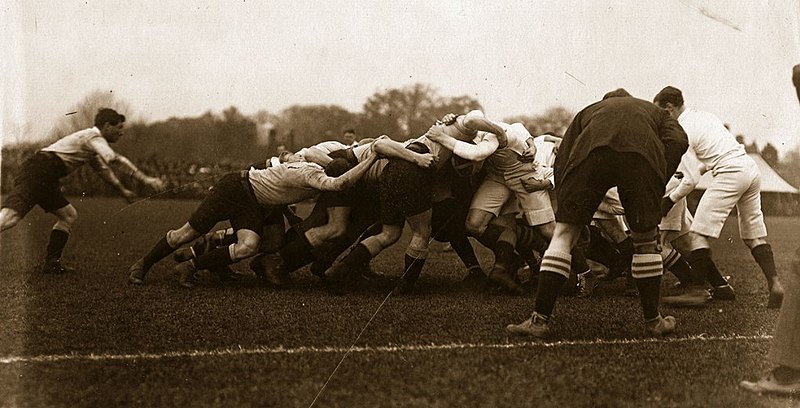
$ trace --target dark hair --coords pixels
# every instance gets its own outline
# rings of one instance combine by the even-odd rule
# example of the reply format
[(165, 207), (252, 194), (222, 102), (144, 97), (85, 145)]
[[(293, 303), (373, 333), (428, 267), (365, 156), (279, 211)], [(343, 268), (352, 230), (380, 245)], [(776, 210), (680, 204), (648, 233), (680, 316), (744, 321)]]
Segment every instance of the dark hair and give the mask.
[(325, 173), (330, 177), (338, 177), (342, 175), (350, 169), (350, 166), (347, 160), (343, 158), (336, 158), (329, 163), (324, 167)]
[(604, 95), (602, 99), (604, 100), (609, 98), (616, 97), (632, 97), (632, 96), (628, 91), (623, 88), (619, 88), (617, 89), (609, 92)]
[(354, 134), (356, 133), (354, 129), (352, 128), (346, 128), (348, 129), (344, 129), (342, 133), (344, 134), (348, 133), (352, 133)]
[(120, 123), (125, 122), (125, 116), (116, 112), (115, 110), (108, 108), (100, 108), (95, 117), (95, 127), (102, 128), (107, 122), (114, 127)]
[(667, 103), (671, 104), (675, 107), (681, 107), (684, 103), (684, 101), (681, 90), (672, 86), (667, 86), (660, 91), (654, 98), (653, 102), (658, 105), (663, 105)]

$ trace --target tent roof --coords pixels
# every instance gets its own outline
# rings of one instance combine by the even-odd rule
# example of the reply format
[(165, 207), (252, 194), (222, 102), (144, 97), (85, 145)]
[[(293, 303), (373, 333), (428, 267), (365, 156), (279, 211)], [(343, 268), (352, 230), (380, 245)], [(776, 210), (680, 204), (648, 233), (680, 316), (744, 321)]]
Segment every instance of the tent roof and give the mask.
[[(749, 153), (748, 155), (755, 161), (758, 166), (761, 176), (761, 191), (764, 192), (790, 193), (795, 194), (800, 193), (798, 189), (794, 187), (787, 182), (771, 168), (767, 162), (757, 153)], [(710, 171), (702, 176), (695, 189), (705, 190), (710, 184), (713, 178)]]

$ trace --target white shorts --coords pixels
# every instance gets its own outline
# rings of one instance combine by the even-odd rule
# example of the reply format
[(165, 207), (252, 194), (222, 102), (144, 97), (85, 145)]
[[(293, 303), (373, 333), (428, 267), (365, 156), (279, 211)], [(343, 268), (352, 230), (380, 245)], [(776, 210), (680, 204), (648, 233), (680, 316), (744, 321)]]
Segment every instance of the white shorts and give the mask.
[[(681, 236), (689, 232), (694, 218), (688, 210), (686, 197), (675, 203), (674, 205), (667, 215), (663, 217), (659, 225), (660, 231), (679, 232), (677, 236)], [(665, 196), (667, 196), (674, 191), (680, 183), (680, 180), (672, 177), (666, 187), (666, 192)]]
[(525, 192), (513, 191), (503, 183), (487, 177), (479, 187), (473, 198), (470, 209), (477, 209), (491, 213), (496, 216), (513, 212), (521, 212), (529, 225), (534, 226), (540, 225), (555, 221), (555, 216), (548, 191)]
[(625, 211), (621, 203), (618, 192), (617, 187), (613, 187), (608, 190), (593, 216), (593, 219), (614, 219), (625, 214)]
[(718, 238), (725, 222), (733, 207), (737, 207), (740, 236), (743, 239), (753, 239), (767, 237), (767, 232), (761, 207), (760, 189), (761, 181), (757, 165), (749, 156), (745, 155), (728, 159), (713, 168), (713, 181), (702, 197), (696, 210), (694, 220), (690, 230), (695, 233), (714, 238)]

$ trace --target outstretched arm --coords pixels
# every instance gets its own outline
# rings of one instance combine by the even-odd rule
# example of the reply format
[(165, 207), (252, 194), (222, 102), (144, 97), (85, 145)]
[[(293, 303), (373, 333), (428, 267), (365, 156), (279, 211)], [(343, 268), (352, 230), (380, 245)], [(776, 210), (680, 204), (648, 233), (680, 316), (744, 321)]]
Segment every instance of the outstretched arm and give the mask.
[(468, 113), (462, 118), (464, 119), (459, 118), (456, 120), (462, 120), (462, 124), (466, 127), (474, 130), (487, 132), (496, 135), (499, 144), (499, 148), (505, 148), (508, 143), (507, 137), (504, 129), (498, 124), (486, 118), (481, 111), (474, 110)]
[(106, 140), (101, 137), (97, 137), (91, 140), (90, 144), (100, 158), (106, 163), (110, 165), (116, 170), (131, 177), (157, 191), (163, 190), (164, 186), (163, 181), (157, 178), (148, 176), (140, 171), (130, 160), (111, 149)]
[(88, 162), (93, 169), (105, 182), (114, 187), (122, 194), (129, 203), (135, 201), (137, 194), (128, 189), (123, 185), (115, 174), (103, 160), (98, 156), (96, 156)]
[(447, 133), (443, 125), (433, 125), (426, 134), (429, 139), (440, 144), (458, 156), (467, 160), (476, 161), (484, 160), (497, 150), (499, 143), (496, 136), (493, 134), (485, 135), (477, 144), (473, 144), (458, 140)]

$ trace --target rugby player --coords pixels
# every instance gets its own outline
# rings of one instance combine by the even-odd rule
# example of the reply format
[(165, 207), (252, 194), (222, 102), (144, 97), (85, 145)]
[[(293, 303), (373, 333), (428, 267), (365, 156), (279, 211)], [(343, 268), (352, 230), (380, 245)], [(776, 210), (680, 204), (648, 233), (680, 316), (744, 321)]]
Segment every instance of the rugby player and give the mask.
[[(449, 162), (453, 152), (428, 138), (427, 134), (406, 142), (406, 148), (419, 153), (431, 153), (436, 159), (436, 165), (426, 169), (402, 159), (390, 158), (381, 172), (379, 189), (381, 209), (380, 220), (382, 225), (381, 232), (362, 241), (341, 261), (326, 271), (326, 276), (338, 281), (345, 276), (350, 276), (353, 269), (365, 264), (383, 250), (393, 244), (400, 238), (404, 225), (407, 221), (412, 232), (412, 237), (405, 254), (403, 277), (395, 289), (395, 294), (403, 294), (411, 292), (421, 272), (428, 254), (428, 247), (431, 235), (432, 210), (434, 183), (439, 182), (437, 175)], [(496, 134), (499, 139), (499, 144), (504, 147), (507, 143), (504, 130), (493, 122), (485, 118), (482, 113), (474, 113), (470, 115), (460, 115), (443, 125), (444, 131), (459, 140), (471, 140), (480, 130)]]
[(691, 151), (701, 164), (699, 170), (689, 169), (673, 192), (662, 199), (662, 211), (666, 212), (679, 200), (693, 191), (701, 174), (710, 170), (715, 176), (698, 204), (690, 231), (693, 248), (688, 260), (693, 270), (698, 271), (712, 287), (711, 294), (714, 299), (734, 300), (735, 296), (734, 290), (717, 269), (711, 254), (710, 240), (718, 238), (725, 222), (732, 209), (736, 206), (740, 236), (748, 248), (767, 280), (769, 294), (767, 304), (768, 308), (779, 308), (784, 295), (784, 290), (777, 275), (772, 248), (766, 240), (767, 232), (761, 207), (760, 191), (761, 179), (757, 164), (747, 154), (744, 148), (717, 117), (709, 113), (695, 110), (685, 106), (682, 91), (668, 85), (655, 96), (654, 103), (666, 110), (677, 120), (687, 133)]
[(289, 162), (273, 167), (228, 173), (218, 182), (190, 217), (189, 221), (178, 229), (169, 231), (149, 252), (130, 267), (128, 281), (132, 284), (142, 284), (148, 270), (157, 262), (172, 253), (176, 248), (193, 240), (208, 232), (218, 221), (229, 220), (237, 236), (237, 241), (229, 246), (217, 248), (176, 266), (179, 276), (179, 283), (186, 287), (194, 287), (194, 274), (197, 269), (209, 269), (227, 265), (255, 255), (258, 251), (265, 220), (264, 211), (266, 206), (276, 217), (281, 217), (281, 208), (286, 205), (299, 202), (316, 196), (322, 191), (340, 191), (355, 184), (373, 163), (378, 156), (372, 151), (366, 160), (349, 170), (345, 160), (333, 160), (324, 168), (317, 164), (303, 161)]
[(659, 311), (660, 286), (663, 266), (657, 239), (657, 226), (660, 219), (659, 203), (663, 195), (668, 176), (674, 173), (687, 146), (687, 138), (677, 121), (665, 111), (647, 101), (631, 97), (625, 90), (619, 89), (605, 95), (603, 99), (585, 108), (577, 114), (564, 135), (555, 163), (555, 179), (558, 186), (557, 195), (556, 229), (552, 240), (542, 259), (534, 309), (531, 317), (519, 324), (507, 325), (508, 333), (545, 338), (551, 333), (550, 322), (560, 288), (569, 277), (572, 258), (571, 251), (610, 187), (618, 186), (621, 202), (626, 211), (635, 249), (632, 262), (631, 272), (638, 290), (647, 334), (664, 335), (675, 331), (675, 320), (672, 316), (662, 317)]
[(36, 204), (46, 212), (51, 213), (58, 219), (51, 231), (42, 272), (59, 274), (72, 271), (61, 264), (62, 253), (78, 215), (77, 210), (64, 196), (60, 188), (60, 179), (88, 162), (102, 179), (119, 190), (128, 202), (133, 202), (137, 197), (135, 193), (124, 186), (113, 171), (117, 171), (136, 180), (154, 191), (161, 191), (164, 187), (163, 180), (145, 175), (130, 160), (114, 151), (109, 145), (119, 140), (124, 133), (125, 116), (112, 109), (100, 108), (95, 116), (94, 127), (81, 130), (63, 137), (50, 145), (41, 149), (23, 163), (16, 178), (14, 191), (3, 203), (0, 212), (0, 231), (14, 227)]

